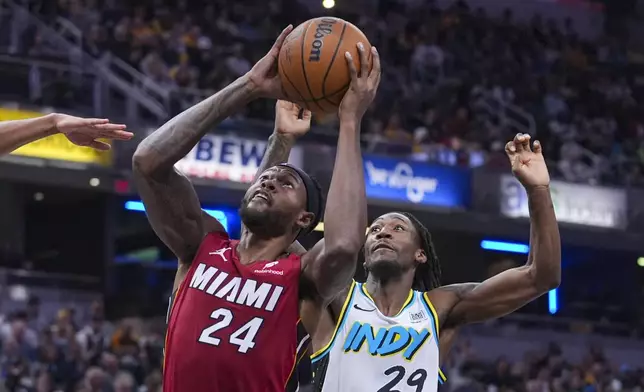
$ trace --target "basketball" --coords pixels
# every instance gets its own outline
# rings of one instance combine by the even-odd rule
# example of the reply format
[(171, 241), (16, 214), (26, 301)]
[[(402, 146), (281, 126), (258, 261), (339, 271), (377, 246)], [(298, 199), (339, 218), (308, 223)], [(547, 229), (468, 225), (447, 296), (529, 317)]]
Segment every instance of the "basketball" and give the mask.
[(350, 84), (350, 73), (345, 56), (345, 51), (351, 53), (356, 69), (360, 69), (360, 59), (357, 47), (358, 42), (363, 42), (370, 64), (369, 69), (372, 65), (371, 46), (366, 36), (354, 25), (341, 19), (332, 17), (322, 17), (309, 20), (296, 27), (287, 37), (280, 51), (278, 67), (283, 89), (288, 100), (292, 101), (313, 112), (331, 112), (336, 111)]

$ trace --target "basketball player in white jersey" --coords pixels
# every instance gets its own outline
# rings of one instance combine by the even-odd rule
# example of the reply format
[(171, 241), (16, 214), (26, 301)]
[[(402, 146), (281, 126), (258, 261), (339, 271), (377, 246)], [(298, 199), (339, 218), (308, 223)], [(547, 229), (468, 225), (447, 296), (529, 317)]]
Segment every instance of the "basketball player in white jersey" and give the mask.
[(505, 146), (514, 174), (526, 189), (529, 201), (531, 226), (530, 251), (526, 265), (506, 271), (483, 282), (439, 286), (440, 269), (429, 231), (409, 213), (388, 213), (376, 219), (369, 228), (364, 250), (367, 281), (363, 284), (354, 282), (344, 295), (339, 297), (323, 310), (310, 305), (305, 311), (318, 314), (319, 320), (317, 327), (306, 326), (313, 334), (313, 357), (315, 390), (339, 392), (435, 391), (443, 377), (439, 373), (439, 338), (441, 331), (452, 336), (460, 326), (503, 316), (519, 308), (559, 285), (561, 265), (559, 232), (549, 189), (549, 174), (538, 142), (531, 148), (529, 135), (519, 134)]
[(111, 124), (108, 119), (82, 118), (64, 114), (55, 113), (29, 119), (4, 121), (0, 122), (0, 155), (6, 154), (24, 145), (58, 133), (63, 133), (72, 144), (89, 147), (99, 150), (109, 150), (111, 145), (99, 140), (100, 139), (128, 140), (133, 137), (133, 133), (125, 131), (126, 126), (121, 124)]

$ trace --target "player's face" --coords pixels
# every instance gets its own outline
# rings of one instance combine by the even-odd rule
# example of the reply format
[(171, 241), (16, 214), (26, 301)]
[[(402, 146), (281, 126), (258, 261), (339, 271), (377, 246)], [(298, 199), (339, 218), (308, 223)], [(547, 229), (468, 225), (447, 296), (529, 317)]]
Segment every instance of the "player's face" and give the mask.
[(312, 214), (306, 212), (306, 190), (299, 175), (290, 168), (279, 166), (268, 169), (253, 183), (247, 191), (242, 202), (240, 213), (243, 223), (254, 233), (263, 235), (280, 236), (297, 227), (304, 228), (312, 221)]
[(393, 273), (397, 270), (406, 271), (415, 267), (417, 263), (426, 262), (427, 258), (420, 245), (420, 240), (415, 228), (410, 220), (403, 215), (396, 213), (390, 213), (381, 216), (374, 221), (368, 230), (364, 248), (366, 270), (374, 272), (382, 268), (382, 272)]

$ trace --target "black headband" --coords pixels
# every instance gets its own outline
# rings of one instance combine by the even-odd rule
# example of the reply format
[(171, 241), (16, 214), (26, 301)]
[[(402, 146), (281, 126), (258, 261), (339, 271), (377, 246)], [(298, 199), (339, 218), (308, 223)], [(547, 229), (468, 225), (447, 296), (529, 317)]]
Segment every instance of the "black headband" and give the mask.
[(314, 214), (314, 218), (312, 224), (301, 233), (303, 234), (307, 234), (314, 230), (314, 229), (321, 220), (322, 208), (322, 202), (319, 188), (314, 181), (306, 172), (299, 168), (288, 163), (284, 163), (277, 166), (286, 167), (296, 172), (303, 182), (306, 192), (306, 211)]

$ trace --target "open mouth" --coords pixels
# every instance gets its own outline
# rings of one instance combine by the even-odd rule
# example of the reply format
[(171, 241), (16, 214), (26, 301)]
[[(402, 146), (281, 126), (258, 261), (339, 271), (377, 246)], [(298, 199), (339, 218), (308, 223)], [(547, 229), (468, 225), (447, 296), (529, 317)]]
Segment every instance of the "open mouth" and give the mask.
[(253, 196), (251, 199), (252, 200), (261, 200), (267, 203), (270, 203), (270, 198), (267, 193), (266, 193), (262, 191), (257, 191)]
[(380, 243), (379, 243), (372, 248), (372, 252), (373, 250), (374, 252), (378, 250), (384, 249), (392, 251), (394, 251), (394, 248), (388, 244), (383, 242), (382, 242)]

